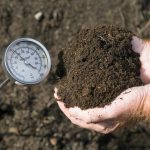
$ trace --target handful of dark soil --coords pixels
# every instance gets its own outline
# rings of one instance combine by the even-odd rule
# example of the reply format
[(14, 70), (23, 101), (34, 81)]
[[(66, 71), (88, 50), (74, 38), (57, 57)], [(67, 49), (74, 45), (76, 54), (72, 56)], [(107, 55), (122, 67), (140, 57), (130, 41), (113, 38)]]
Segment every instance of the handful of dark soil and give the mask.
[(128, 88), (135, 86), (143, 85), (139, 77), (140, 73), (140, 66), (139, 55), (132, 50), (131, 42), (133, 34), (129, 31), (125, 29), (120, 28), (111, 26), (101, 26), (93, 29), (85, 29), (80, 31), (68, 45), (59, 55), (60, 62), (58, 63), (56, 74), (62, 78), (59, 82), (57, 86), (58, 90), (58, 94), (66, 105), (68, 107), (78, 106), (82, 109), (97, 107), (102, 107), (107, 104), (114, 100), (119, 94)]

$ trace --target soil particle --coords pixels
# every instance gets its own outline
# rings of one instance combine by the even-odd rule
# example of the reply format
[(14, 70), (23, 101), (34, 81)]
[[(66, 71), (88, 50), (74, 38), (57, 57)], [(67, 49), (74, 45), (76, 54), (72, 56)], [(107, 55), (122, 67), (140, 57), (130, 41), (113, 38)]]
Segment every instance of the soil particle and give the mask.
[(64, 50), (64, 53), (61, 52), (59, 56), (61, 63), (58, 64), (57, 70), (60, 70), (59, 74), (62, 78), (58, 84), (58, 93), (62, 98), (68, 108), (69, 107), (78, 106), (83, 109), (92, 108), (97, 106), (102, 107), (107, 104), (108, 104), (118, 96), (122, 92), (130, 87), (142, 85), (142, 82), (139, 77), (140, 73), (140, 66), (139, 55), (132, 50), (131, 40), (132, 40), (133, 33), (126, 29), (112, 26), (100, 26), (93, 29), (84, 29), (80, 31)]
[(50, 138), (50, 143), (55, 146), (57, 143), (57, 139), (55, 138)]
[(19, 132), (17, 128), (15, 127), (10, 127), (9, 129), (9, 133), (10, 133), (14, 134), (19, 135)]

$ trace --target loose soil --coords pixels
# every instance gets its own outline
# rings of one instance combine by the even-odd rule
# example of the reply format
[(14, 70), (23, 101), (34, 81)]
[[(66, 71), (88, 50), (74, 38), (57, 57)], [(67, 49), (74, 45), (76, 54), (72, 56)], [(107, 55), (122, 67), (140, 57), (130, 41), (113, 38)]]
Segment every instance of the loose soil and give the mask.
[(58, 65), (58, 69), (60, 76), (64, 76), (60, 82), (58, 87), (58, 94), (66, 105), (68, 107), (78, 106), (82, 109), (97, 107), (102, 107), (109, 103), (113, 100), (122, 92), (126, 89), (135, 86), (142, 85), (139, 75), (140, 75), (140, 64), (139, 55), (132, 50), (131, 42), (133, 34), (126, 29), (112, 26), (100, 26), (93, 29), (85, 29), (80, 31), (76, 36), (70, 43), (68, 47), (64, 48), (60, 61)]
[[(142, 122), (136, 125), (121, 130), (121, 131), (107, 135), (103, 135), (92, 131), (80, 128), (69, 121), (59, 108), (53, 97), (54, 89), (56, 83), (60, 77), (56, 73), (58, 61), (61, 55), (59, 53), (72, 38), (80, 29), (92, 28), (101, 24), (114, 25), (125, 27), (135, 33), (142, 38), (146, 38), (150, 37), (150, 28), (149, 24), (150, 14), (150, 0), (77, 0), (8, 0), (0, 0), (0, 60), (1, 62), (3, 50), (14, 40), (19, 37), (30, 37), (40, 41), (45, 45), (51, 54), (52, 62), (51, 72), (46, 80), (39, 85), (30, 87), (22, 86), (18, 86), (13, 83), (9, 83), (5, 88), (0, 90), (0, 150), (142, 150), (140, 149), (149, 150), (150, 148), (150, 124)], [(44, 14), (39, 22), (34, 18), (35, 14), (40, 11)], [(5, 79), (3, 70), (1, 66), (0, 71), (0, 82)]]

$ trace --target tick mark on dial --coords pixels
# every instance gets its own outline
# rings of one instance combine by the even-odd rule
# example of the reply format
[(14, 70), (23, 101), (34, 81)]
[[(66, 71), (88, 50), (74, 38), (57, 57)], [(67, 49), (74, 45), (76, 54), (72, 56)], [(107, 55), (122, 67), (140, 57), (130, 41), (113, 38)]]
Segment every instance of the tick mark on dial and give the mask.
[(26, 53), (29, 54), (29, 50), (27, 50)]
[(34, 52), (32, 52), (31, 55), (34, 55)]
[(47, 66), (48, 65), (44, 65), (44, 70)]
[(45, 74), (41, 73), (40, 76), (41, 77)]
[(24, 53), (24, 51), (25, 50), (21, 49), (21, 53)]

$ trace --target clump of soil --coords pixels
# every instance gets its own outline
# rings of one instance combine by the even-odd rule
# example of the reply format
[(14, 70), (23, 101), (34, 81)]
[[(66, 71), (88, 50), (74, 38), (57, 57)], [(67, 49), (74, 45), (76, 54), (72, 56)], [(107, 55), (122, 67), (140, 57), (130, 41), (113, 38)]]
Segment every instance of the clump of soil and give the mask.
[(80, 31), (75, 37), (69, 45), (59, 55), (59, 62), (57, 70), (57, 74), (62, 78), (58, 84), (58, 94), (62, 99), (65, 103), (67, 107), (79, 106), (82, 109), (92, 108), (97, 106), (102, 107), (107, 104), (114, 100), (119, 94), (125, 90), (130, 87), (142, 85), (142, 82), (139, 77), (140, 72), (140, 66), (139, 55), (132, 50), (131, 40), (132, 40), (133, 33), (125, 29), (117, 27), (109, 26), (102, 26), (92, 29), (85, 29)]

